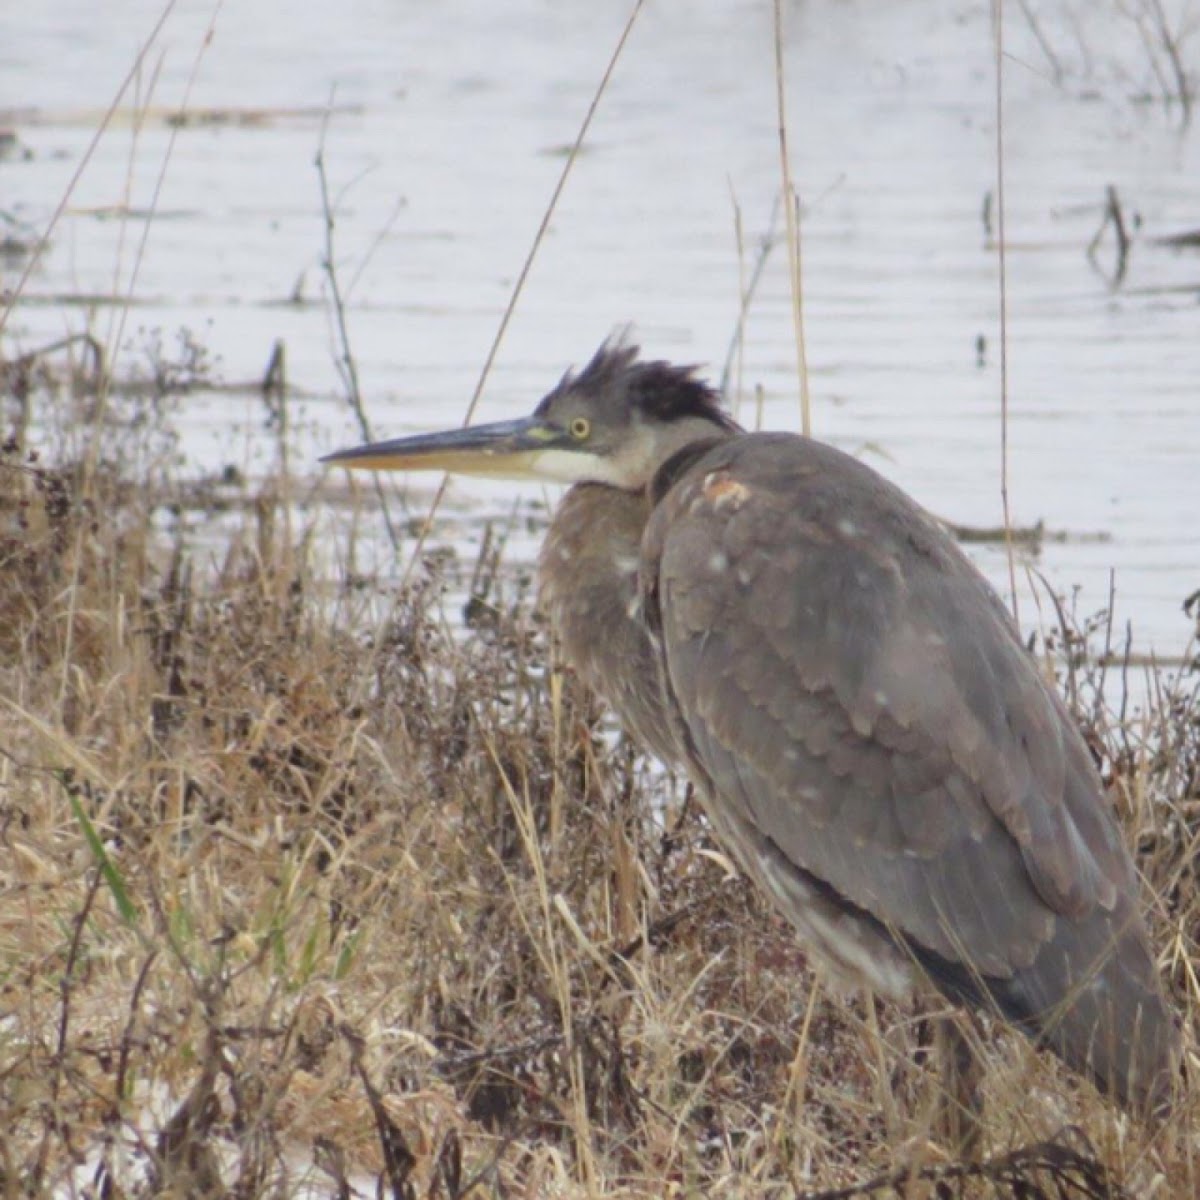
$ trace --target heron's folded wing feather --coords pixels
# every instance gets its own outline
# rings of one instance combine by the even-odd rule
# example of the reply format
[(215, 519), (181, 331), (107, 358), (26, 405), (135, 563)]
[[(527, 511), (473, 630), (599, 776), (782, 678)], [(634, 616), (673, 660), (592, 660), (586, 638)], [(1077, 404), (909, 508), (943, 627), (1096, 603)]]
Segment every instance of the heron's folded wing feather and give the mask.
[(642, 576), (656, 612), (674, 701), (695, 757), (718, 793), (796, 864), (905, 937), (984, 974), (1003, 977), (1028, 965), (1053, 934), (1056, 913), (1075, 919), (1133, 889), (1132, 869), (1080, 738), (1018, 639), (999, 601), (945, 533), (907, 498), (851, 459), (815, 442), (765, 435), (738, 439), (711, 452), (685, 473), (655, 509), (643, 546)]

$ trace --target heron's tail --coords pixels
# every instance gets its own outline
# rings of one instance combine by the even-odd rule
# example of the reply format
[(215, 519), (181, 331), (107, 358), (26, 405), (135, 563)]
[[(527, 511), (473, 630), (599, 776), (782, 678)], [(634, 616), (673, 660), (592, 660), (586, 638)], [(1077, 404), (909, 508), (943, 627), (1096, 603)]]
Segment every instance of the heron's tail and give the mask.
[(1144, 925), (1130, 897), (1122, 896), (1112, 913), (1095, 910), (1079, 922), (1059, 918), (1057, 935), (1046, 944), (1031, 966), (989, 989), (1002, 1011), (1074, 1069), (1091, 1076), (1100, 1088), (1134, 1113), (1162, 1118), (1167, 1113), (1179, 1070), (1180, 1038), (1178, 1023), (1163, 994)]

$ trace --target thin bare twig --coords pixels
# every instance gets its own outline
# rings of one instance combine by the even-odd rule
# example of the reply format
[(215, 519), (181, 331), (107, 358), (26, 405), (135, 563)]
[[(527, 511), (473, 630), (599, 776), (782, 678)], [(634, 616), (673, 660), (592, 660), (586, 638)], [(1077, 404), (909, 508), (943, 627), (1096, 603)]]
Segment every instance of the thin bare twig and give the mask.
[(2, 333), (9, 316), (23, 292), (71, 198), (132, 81), (139, 77), (144, 60), (173, 12), (178, 0), (168, 0), (149, 35), (140, 48), (79, 161), (43, 233), (28, 256), (24, 269), (6, 304), (0, 311), (0, 333)]
[(783, 60), (783, 24), (781, 0), (774, 0), (774, 31), (776, 90), (783, 198), (785, 210), (793, 320), (800, 392), (802, 433), (808, 437), (811, 433), (810, 400), (803, 315), (803, 300), (799, 220), (800, 216), (799, 199), (792, 182), (786, 118), (786, 91)]
[(408, 1145), (403, 1133), (386, 1108), (382, 1094), (371, 1079), (364, 1060), (365, 1046), (361, 1035), (344, 1022), (339, 1029), (350, 1054), (351, 1065), (361, 1084), (373, 1116), (376, 1134), (382, 1155), (387, 1181), (395, 1200), (400, 1200), (411, 1194), (407, 1186), (408, 1180), (417, 1161)]
[[(124, 295), (124, 303), (111, 334), (108, 348), (110, 364), (114, 359), (123, 338), (132, 299), (157, 211), (182, 120), (176, 120), (172, 125), (148, 206), (149, 215), (143, 226)], [(91, 419), (94, 432), (83, 464), (82, 479), (78, 490), (81, 497), (87, 496), (99, 465), (102, 430), (109, 400), (109, 376), (102, 375), (96, 405)], [(87, 522), (79, 522), (72, 568), (71, 602), (66, 623), (66, 636), (68, 647), (59, 687), (59, 710), (63, 710), (68, 692), (69, 665), (73, 660), (69, 649), (74, 640), (78, 575), (82, 559), (82, 546), (87, 528)], [(180, 117), (187, 111), (192, 91), (198, 77), (201, 63), (210, 45), (223, 0), (217, 0), (207, 31), (194, 58), (184, 88), (178, 111)], [(138, 74), (145, 51), (138, 55), (131, 78)], [(67, 194), (75, 184), (73, 179)], [(160, 23), (152, 37), (157, 35)]]
[[(329, 285), (340, 351), (335, 360), (344, 385), (345, 396), (358, 425), (362, 441), (369, 442), (374, 440), (362, 397), (356, 361), (352, 348), (346, 312), (346, 305), (336, 265), (335, 244), (335, 207), (330, 195), (325, 153), (328, 128), (336, 92), (336, 84), (330, 91), (329, 103), (322, 118), (314, 164), (318, 175), (324, 227), (324, 254), (322, 263)], [(391, 517), (386, 493), (379, 475), (374, 473), (372, 480), (389, 540), (394, 551), (398, 548), (400, 537)]]
[(38, 1195), (49, 1161), (50, 1139), (56, 1131), (61, 1132), (57, 1111), (58, 1101), (65, 1065), (70, 1024), (73, 978), (81, 950), (83, 934), (103, 879), (102, 871), (97, 866), (92, 872), (82, 905), (74, 920), (74, 929), (59, 984), (60, 1004), (57, 1043), (50, 1076), (47, 1118), (35, 1165), (29, 1182), (28, 1195)]
[(1186, 131), (1190, 126), (1192, 115), (1192, 94), (1187, 74), (1179, 50), (1178, 39), (1170, 30), (1161, 0), (1145, 0), (1153, 13), (1156, 22), (1158, 35), (1170, 63), (1181, 108), (1181, 130)]
[(1004, 154), (1003, 91), (1003, 0), (995, 0), (994, 13), (996, 133), (997, 186), (996, 191), (996, 223), (999, 276), (1000, 398), (1001, 410), (1000, 447), (1001, 451), (1000, 487), (1010, 590), (1010, 599), (1014, 620), (1020, 624), (1008, 480), (1009, 448), (1007, 301), (1006, 222)]
[(1100, 662), (1099, 675), (1095, 688), (1091, 718), (1091, 724), (1097, 727), (1101, 725), (1104, 698), (1109, 666), (1112, 660), (1112, 645), (1114, 614), (1116, 601), (1115, 570), (1110, 568), (1108, 594), (1105, 618), (1105, 629), (1104, 646)]
[[(743, 388), (744, 348), (744, 315), (747, 291), (744, 230), (741, 207), (731, 178), (728, 183), (733, 211), (738, 270), (739, 315), (722, 375), (721, 391), (722, 398), (736, 419), (738, 415)], [(731, 401), (729, 393), (732, 373), (736, 367), (736, 389)]]
[[(764, 273), (767, 262), (778, 241), (776, 229), (779, 209), (779, 196), (773, 203), (767, 230), (759, 239), (757, 253), (748, 276), (741, 288), (738, 316), (723, 367), (720, 384), (721, 395), (728, 405), (733, 371), (744, 345), (745, 326), (751, 304)], [(737, 229), (741, 229), (740, 211), (735, 202), (735, 216)], [(741, 252), (741, 238), (739, 233), (739, 257)]]
[(407, 200), (403, 195), (396, 199), (391, 211), (372, 239), (348, 283), (345, 289), (344, 298), (348, 304), (356, 289), (366, 268), (370, 263), (379, 247), (394, 227), (401, 213), (407, 206)]
[[(517, 278), (482, 367), (463, 420), (464, 427), (470, 424), (517, 304), (574, 165), (645, 1), (636, 0), (598, 84), (558, 178)], [(423, 548), (446, 490), (447, 477), (443, 476), (418, 534), (415, 546), (402, 580), (402, 588), (407, 582)]]
[[(1131, 243), (1118, 194), (1114, 186), (1110, 184), (1106, 187), (1105, 203), (1101, 223), (1087, 248), (1087, 257), (1099, 273), (1105, 277), (1110, 286), (1115, 289), (1123, 282), (1127, 269)], [(1097, 251), (1104, 234), (1110, 223), (1113, 227), (1116, 241), (1117, 257), (1115, 268), (1110, 277), (1098, 263)]]
[[(183, 119), (189, 108), (191, 96), (199, 75), (201, 64), (211, 44), (224, 0), (216, 0), (206, 33), (196, 52), (186, 81), (175, 119), (170, 122), (170, 130), (148, 206), (148, 219), (144, 221), (125, 291), (125, 302), (120, 308), (108, 347), (110, 362), (114, 360), (123, 338), (133, 295), (145, 256), (165, 182), (168, 168), (172, 160), (179, 131), (184, 125)], [(84, 492), (98, 463), (100, 438), (98, 434), (93, 440), (85, 467)], [(94, 423), (97, 430), (102, 426), (108, 400), (108, 380), (103, 376)], [(135, 123), (135, 144), (144, 116), (143, 112)], [(132, 170), (133, 151), (131, 151), (130, 169)], [(119, 281), (114, 277), (114, 292)], [(122, 236), (125, 225), (122, 221)]]
[(1018, 0), (1018, 4), (1035, 39), (1051, 67), (1054, 83), (1060, 86), (1064, 77), (1064, 72), (1060, 61), (1053, 49), (1028, 1), (1029, 0)]
[(1031, 567), (1029, 572), (1035, 576), (1051, 601), (1056, 614), (1066, 676), (1064, 683), (1067, 701), (1072, 713), (1078, 717), (1081, 713), (1076, 658), (1073, 650), (1071, 624), (1068, 620), (1061, 598), (1043, 572)]
[[(935, 1184), (937, 1196), (966, 1195), (963, 1186), (968, 1180), (987, 1181), (994, 1195), (1014, 1197), (1047, 1196), (1051, 1193), (1040, 1185), (1053, 1185), (1057, 1196), (1075, 1196), (1082, 1200), (1132, 1200), (1130, 1194), (1113, 1178), (1105, 1165), (1097, 1159), (1085, 1135), (1073, 1127), (1066, 1127), (1052, 1138), (977, 1162), (968, 1161), (936, 1164), (915, 1169), (903, 1168), (880, 1175), (859, 1184), (816, 1192), (798, 1193), (798, 1200), (852, 1200), (856, 1198), (909, 1195), (910, 1184), (919, 1181)], [(1078, 1141), (1079, 1150), (1068, 1144), (1068, 1139)], [(951, 1192), (951, 1183), (959, 1185)]]

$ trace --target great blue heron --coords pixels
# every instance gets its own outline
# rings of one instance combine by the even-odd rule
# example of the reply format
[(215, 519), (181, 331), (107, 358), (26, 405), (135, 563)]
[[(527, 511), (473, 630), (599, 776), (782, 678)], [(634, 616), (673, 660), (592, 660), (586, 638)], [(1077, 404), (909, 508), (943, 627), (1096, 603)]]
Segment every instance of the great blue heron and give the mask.
[(332, 455), (324, 461), (350, 468), (431, 470), (574, 484), (555, 514), (540, 556), (541, 593), (569, 663), (614, 706), (626, 727), (666, 762), (685, 768), (720, 839), (834, 973), (896, 998), (925, 976), (952, 1000), (1000, 1014), (1129, 1107), (1145, 1111), (1165, 1105), (1178, 1061), (1178, 1030), (1159, 983), (1139, 905), (1136, 872), (1086, 746), (1059, 696), (1046, 683), (999, 598), (936, 520), (865, 464), (817, 441), (786, 433), (744, 433), (692, 369), (639, 359), (637, 348), (610, 340), (577, 375), (568, 373), (528, 418), (373, 444)]

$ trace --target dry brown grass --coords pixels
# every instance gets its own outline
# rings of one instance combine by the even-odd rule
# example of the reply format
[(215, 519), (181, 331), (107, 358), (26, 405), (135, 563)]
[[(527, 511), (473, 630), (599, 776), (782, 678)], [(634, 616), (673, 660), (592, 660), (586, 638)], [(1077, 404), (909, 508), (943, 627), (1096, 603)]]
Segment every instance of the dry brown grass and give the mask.
[[(711, 1196), (872, 1195), (1191, 1196), (1197, 1191), (1200, 1088), (1194, 1081), (1164, 1129), (1142, 1129), (1014, 1036), (986, 1028), (987, 1169), (950, 1162), (929, 1135), (936, 1080), (917, 1013), (816, 991), (798, 943), (746, 885), (733, 877), (687, 796), (604, 736), (600, 710), (566, 675), (549, 671), (542, 625), (492, 577), (463, 636), (449, 634), (437, 608), (437, 575), (393, 598), (348, 577), (330, 587), (314, 564), (311, 529), (288, 533), (275, 483), (242, 497), (241, 517), (216, 555), (193, 556), (160, 518), (165, 506), (195, 502), (153, 453), (38, 461), (13, 442), (0, 466), (0, 1195), (183, 1196)], [(1144, 718), (1115, 725), (1087, 700), (1085, 663), (1081, 703), (1153, 892), (1155, 930), (1176, 1000), (1195, 1026), (1200, 752), (1195, 669)]]

